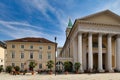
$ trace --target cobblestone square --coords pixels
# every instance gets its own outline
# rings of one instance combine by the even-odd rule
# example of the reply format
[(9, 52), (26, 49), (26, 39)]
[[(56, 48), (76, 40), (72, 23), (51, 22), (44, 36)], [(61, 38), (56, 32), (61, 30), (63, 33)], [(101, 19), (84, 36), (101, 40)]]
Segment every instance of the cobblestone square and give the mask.
[(0, 80), (120, 80), (120, 73), (104, 73), (90, 74), (72, 74), (64, 75), (66, 74), (57, 75), (55, 76), (54, 74), (50, 75), (46, 74), (37, 74), (33, 75), (29, 74), (25, 75), (18, 75), (14, 76), (9, 74), (3, 73), (1, 73), (0, 76)]

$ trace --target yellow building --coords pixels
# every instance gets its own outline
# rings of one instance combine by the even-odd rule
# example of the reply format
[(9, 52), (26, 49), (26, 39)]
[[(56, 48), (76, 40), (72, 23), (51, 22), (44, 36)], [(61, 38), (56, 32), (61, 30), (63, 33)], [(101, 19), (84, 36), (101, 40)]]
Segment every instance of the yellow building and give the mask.
[(95, 14), (90, 15), (82, 18), (76, 19), (72, 27), (70, 22), (70, 26), (67, 27), (66, 33), (66, 41), (63, 47), (58, 59), (61, 61), (69, 61), (73, 63), (73, 64), (76, 62), (80, 62), (81, 66), (79, 71), (82, 72), (86, 71), (90, 71), (91, 72), (95, 70), (101, 72), (110, 71), (108, 72), (113, 72), (115, 68), (118, 71), (120, 71), (120, 16), (114, 13), (109, 10), (104, 10), (106, 11), (99, 12)]
[(0, 41), (0, 66), (2, 66), (5, 70), (5, 57), (6, 47), (5, 43), (4, 43)]
[(55, 62), (55, 45), (56, 45), (55, 43), (44, 38), (37, 38), (31, 37), (27, 37), (25, 38), (18, 39), (12, 40), (10, 40), (6, 41), (7, 47), (7, 54), (6, 58), (7, 58), (6, 62), (6, 66), (10, 65), (13, 66), (19, 66), (21, 69), (22, 70), (27, 68), (29, 71), (29, 64), (32, 60), (33, 61), (37, 63), (37, 67), (36, 65), (35, 70), (47, 70), (48, 68), (46, 66), (47, 61), (52, 60)]

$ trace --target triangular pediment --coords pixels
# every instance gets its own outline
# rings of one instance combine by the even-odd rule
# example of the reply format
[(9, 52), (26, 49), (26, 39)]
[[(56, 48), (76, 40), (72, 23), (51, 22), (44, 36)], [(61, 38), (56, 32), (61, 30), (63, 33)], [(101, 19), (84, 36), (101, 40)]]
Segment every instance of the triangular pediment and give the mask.
[(109, 10), (107, 10), (94, 14), (84, 17), (78, 20), (82, 20), (95, 22), (102, 23), (115, 24), (120, 24), (120, 16), (114, 13)]

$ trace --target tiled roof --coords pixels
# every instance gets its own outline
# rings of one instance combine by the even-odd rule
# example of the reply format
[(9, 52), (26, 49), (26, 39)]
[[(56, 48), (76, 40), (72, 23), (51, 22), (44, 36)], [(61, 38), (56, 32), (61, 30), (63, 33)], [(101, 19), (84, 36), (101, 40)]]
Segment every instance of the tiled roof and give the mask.
[(51, 41), (44, 38), (40, 38), (30, 37), (26, 37), (24, 38), (16, 39), (12, 40), (8, 40), (5, 42), (33, 42), (46, 43), (55, 43)]
[(6, 44), (1, 41), (0, 40), (0, 45), (2, 48), (6, 48)]

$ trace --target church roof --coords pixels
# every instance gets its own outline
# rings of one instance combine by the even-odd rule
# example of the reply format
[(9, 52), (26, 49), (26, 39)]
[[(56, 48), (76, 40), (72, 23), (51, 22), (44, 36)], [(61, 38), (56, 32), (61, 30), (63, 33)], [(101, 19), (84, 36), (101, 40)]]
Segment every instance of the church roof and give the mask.
[(70, 18), (69, 20), (67, 29), (68, 28), (72, 28), (73, 24), (72, 26), (72, 22)]
[(92, 17), (96, 17), (98, 15), (105, 13), (106, 14), (110, 14), (112, 16), (117, 17), (115, 18), (120, 19), (120, 16), (109, 10), (105, 10), (103, 11), (89, 15), (78, 19), (76, 20), (85, 20)]

